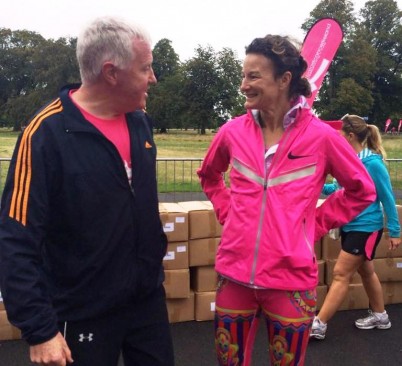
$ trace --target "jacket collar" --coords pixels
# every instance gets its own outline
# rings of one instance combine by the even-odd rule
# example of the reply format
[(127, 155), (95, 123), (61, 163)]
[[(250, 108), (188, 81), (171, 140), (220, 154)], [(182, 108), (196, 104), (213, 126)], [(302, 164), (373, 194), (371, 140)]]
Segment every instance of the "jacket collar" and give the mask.
[(69, 95), (70, 91), (79, 88), (81, 84), (71, 84), (63, 87), (60, 91), (59, 96), (63, 106), (63, 114), (67, 115), (64, 119), (64, 126), (67, 131), (75, 132), (79, 131), (88, 132), (100, 132), (88, 121), (87, 121), (81, 112), (74, 104)]
[[(285, 130), (292, 124), (294, 123), (296, 119), (300, 114), (301, 111), (306, 111), (310, 112), (310, 107), (307, 102), (305, 97), (303, 96), (299, 96), (293, 100), (291, 104), (291, 108), (288, 110), (284, 117), (283, 124)], [(254, 121), (259, 125), (260, 125), (258, 121), (259, 119), (259, 110), (255, 109), (250, 110), (250, 111)]]

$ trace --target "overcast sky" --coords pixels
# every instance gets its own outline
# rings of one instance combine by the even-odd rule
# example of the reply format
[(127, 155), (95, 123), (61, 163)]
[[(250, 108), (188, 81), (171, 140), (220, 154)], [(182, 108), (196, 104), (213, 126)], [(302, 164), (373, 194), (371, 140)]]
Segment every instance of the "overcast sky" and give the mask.
[[(82, 27), (95, 17), (106, 15), (119, 16), (140, 23), (146, 27), (150, 33), (154, 44), (163, 37), (172, 41), (172, 45), (182, 62), (194, 55), (194, 49), (199, 45), (204, 46), (211, 45), (216, 52), (225, 47), (233, 49), (241, 60), (244, 56), (244, 48), (255, 38), (269, 33), (273, 34), (290, 35), (302, 41), (305, 36), (300, 27), (320, 0), (250, 0), (246, 1), (226, 0), (96, 0), (3, 0), (0, 9), (0, 27), (13, 30), (24, 29), (37, 32), (46, 38), (76, 37)], [(356, 14), (364, 5), (367, 0), (353, 0)], [(397, 0), (398, 6), (402, 10), (402, 0)]]

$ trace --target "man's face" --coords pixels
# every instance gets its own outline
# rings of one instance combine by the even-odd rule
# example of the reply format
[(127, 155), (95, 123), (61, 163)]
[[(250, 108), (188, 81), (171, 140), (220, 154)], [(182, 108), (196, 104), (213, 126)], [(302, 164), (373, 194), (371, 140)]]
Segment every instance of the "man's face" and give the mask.
[(135, 57), (131, 64), (125, 69), (120, 69), (118, 75), (116, 90), (118, 97), (117, 101), (125, 113), (140, 109), (145, 109), (146, 105), (146, 100), (148, 96), (148, 89), (150, 84), (156, 84), (156, 79), (152, 67), (153, 58), (151, 49), (149, 44), (142, 40), (133, 40), (133, 46)]

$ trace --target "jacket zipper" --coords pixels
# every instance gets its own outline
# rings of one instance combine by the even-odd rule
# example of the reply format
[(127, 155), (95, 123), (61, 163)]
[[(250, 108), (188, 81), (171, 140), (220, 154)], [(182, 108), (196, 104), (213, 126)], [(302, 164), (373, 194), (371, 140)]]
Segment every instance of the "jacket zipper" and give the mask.
[[(266, 207), (266, 202), (268, 183), (269, 175), (272, 170), (274, 164), (278, 158), (279, 153), (283, 150), (284, 143), (287, 140), (293, 125), (290, 125), (284, 133), (284, 139), (280, 145), (279, 145), (277, 150), (270, 165), (269, 169), (266, 168), (265, 155), (265, 143), (264, 146), (263, 156), (264, 158), (263, 165), (264, 163), (264, 180), (262, 205), (260, 215), (255, 247), (254, 251), (253, 262), (251, 272), (250, 284), (254, 285), (256, 270), (258, 254), (261, 240), (262, 229), (263, 225), (263, 220), (265, 215)], [(263, 133), (261, 128), (261, 135), (264, 142)]]

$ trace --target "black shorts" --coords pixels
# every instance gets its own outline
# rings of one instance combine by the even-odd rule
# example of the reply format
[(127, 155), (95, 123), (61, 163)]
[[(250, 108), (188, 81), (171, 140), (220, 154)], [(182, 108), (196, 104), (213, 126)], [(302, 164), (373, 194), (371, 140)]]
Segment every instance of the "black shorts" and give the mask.
[(353, 255), (364, 255), (369, 260), (374, 259), (376, 249), (382, 237), (383, 229), (375, 232), (368, 232), (354, 231), (346, 232), (342, 230), (341, 233), (341, 242), (342, 250)]

